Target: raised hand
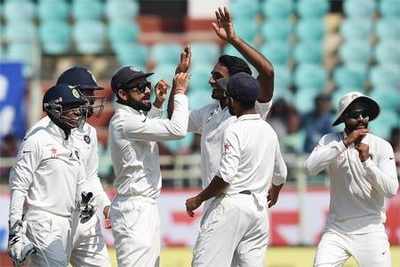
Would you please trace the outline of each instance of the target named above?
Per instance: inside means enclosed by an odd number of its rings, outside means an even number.
[[[176,69],[176,73],[183,72],[188,72],[189,69],[191,64],[191,49],[189,45],[186,45],[180,55],[180,61]]]
[[[154,104],[157,108],[161,108],[163,103],[164,103],[167,93],[169,86],[165,80],[161,80],[156,84],[155,89],[156,97],[154,103]]]
[[[175,94],[181,93],[184,94],[186,93],[188,86],[189,74],[184,72],[179,72],[181,73],[176,74],[174,80],[175,78]]]
[[[225,7],[222,9],[220,6],[215,12],[216,18],[216,22],[212,23],[213,28],[215,32],[219,38],[230,43],[231,42],[236,38],[237,38],[233,25],[230,14],[227,8]]]

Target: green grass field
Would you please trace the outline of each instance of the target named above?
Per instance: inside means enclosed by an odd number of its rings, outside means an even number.
[[[271,267],[305,267],[312,266],[315,249],[314,247],[274,247],[267,250],[266,261],[267,262],[266,266]],[[191,250],[186,248],[169,248],[163,250],[161,256],[161,267],[186,267],[190,266],[191,258]],[[391,247],[392,262],[392,266],[400,266],[400,247]],[[343,266],[348,267],[358,267],[352,258]],[[112,258],[113,266],[117,266],[116,264],[115,251],[110,249],[110,255]]]

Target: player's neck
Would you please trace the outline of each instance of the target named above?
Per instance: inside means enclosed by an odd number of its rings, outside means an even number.
[[[257,114],[257,111],[256,113],[255,108],[250,108],[252,109],[243,110],[239,111],[236,115],[239,119],[240,116],[252,114]]]

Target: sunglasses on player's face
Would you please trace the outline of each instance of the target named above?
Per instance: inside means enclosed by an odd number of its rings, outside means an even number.
[[[369,115],[367,110],[354,110],[356,111],[352,111],[348,112],[346,116],[349,118],[356,119],[360,118],[360,115],[362,119],[370,118],[369,117]]]
[[[139,82],[129,88],[131,88],[131,90],[136,90],[140,92],[141,93],[145,93],[147,87],[148,88],[151,90],[151,83],[148,81],[144,80],[140,82]]]

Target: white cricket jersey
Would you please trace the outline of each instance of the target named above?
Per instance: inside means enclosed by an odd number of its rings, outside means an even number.
[[[170,120],[161,118],[161,111],[153,107],[147,115],[128,106],[116,103],[115,106],[116,110],[110,122],[109,129],[109,143],[115,176],[114,185],[117,189],[118,194],[123,195],[143,196],[155,199],[159,197],[161,185],[161,176],[157,141],[173,140],[182,138],[186,135],[188,122],[188,100],[185,94],[177,94],[174,98],[174,111]]]
[[[225,182],[230,183],[225,192],[227,195],[236,194],[242,191],[247,190],[259,196],[266,201],[267,191],[271,183],[278,185],[282,184],[286,181],[287,169],[282,157],[280,150],[278,137],[272,127],[257,114],[249,114],[241,116],[228,126],[224,133],[221,151],[222,156],[217,176],[221,177]]]
[[[10,174],[9,184],[12,196],[10,207],[10,221],[15,222],[16,219],[21,219],[25,197],[27,209],[37,209],[49,212],[53,214],[66,217],[70,217],[80,196],[80,188],[85,178],[85,172],[80,159],[79,150],[79,144],[75,142],[73,138],[69,138],[65,141],[65,135],[64,131],[52,122],[45,125],[39,125],[31,129],[30,133],[26,136],[21,146],[17,157],[17,161]]]
[[[107,195],[104,190],[97,173],[98,167],[98,146],[96,129],[86,122],[82,128],[83,129],[76,128],[71,130],[71,136],[68,138],[73,138],[76,145],[79,150],[80,159],[83,163],[84,168],[86,173],[84,182],[82,186],[82,190],[93,193],[95,197],[95,202],[97,207],[101,210],[103,210],[105,206],[110,206],[110,201]],[[51,121],[49,117],[45,116],[40,120],[28,131],[27,135],[35,129],[39,127],[46,127]]]
[[[201,175],[203,188],[207,187],[217,173],[221,157],[221,144],[224,130],[233,122],[236,120],[236,116],[232,116],[229,112],[228,106],[223,109],[222,110],[218,101],[201,108],[190,112],[188,131],[201,134]],[[272,101],[261,103],[256,100],[256,112],[261,115],[262,118],[265,119],[271,107]]]
[[[305,164],[308,171],[311,175],[317,175],[321,170],[326,170],[330,178],[330,209],[326,229],[349,233],[364,233],[384,230],[383,225],[386,219],[384,204],[385,197],[391,197],[395,195],[398,189],[398,183],[393,150],[390,144],[383,139],[372,134],[368,134],[363,138],[362,143],[368,144],[371,157],[364,162],[360,161],[358,152],[352,143],[347,149],[343,142],[344,133],[333,133],[323,136],[307,160]]]

